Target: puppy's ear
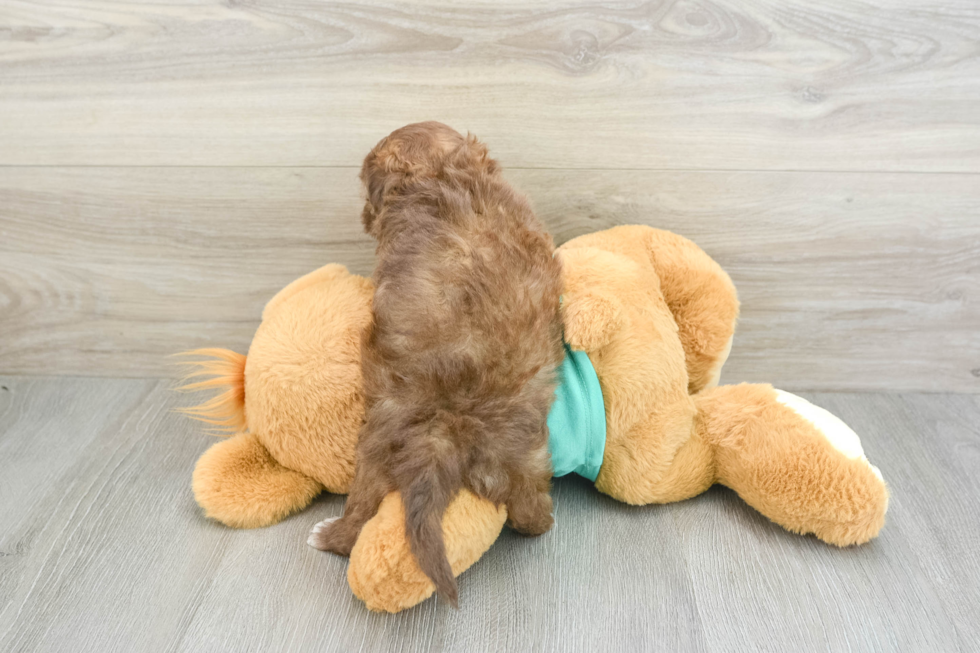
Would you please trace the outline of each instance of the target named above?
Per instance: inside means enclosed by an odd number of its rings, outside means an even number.
[[[418,139],[410,140],[403,138],[393,138],[389,136],[381,140],[370,155],[376,177],[383,177],[391,175],[409,175],[418,173],[425,162],[423,156],[425,149]]]
[[[366,233],[370,235],[375,235],[374,230],[377,214],[373,204],[369,199],[365,204],[362,213],[361,219]]]
[[[464,141],[447,155],[446,166],[450,169],[466,170],[481,169],[490,174],[496,173],[499,169],[496,161],[490,158],[487,146],[473,135],[469,133]]]
[[[376,171],[368,170],[366,165],[361,177],[366,191],[366,198],[361,218],[366,233],[373,236],[377,237],[378,221],[378,215],[383,206],[386,183],[386,176]]]
[[[398,156],[393,152],[395,145],[387,136],[379,142],[363,162],[360,174],[360,179],[366,192],[366,199],[361,218],[365,230],[368,234],[376,236],[378,214],[383,204],[390,173]]]
[[[483,161],[489,158],[489,152],[487,146],[472,134],[467,134],[465,141],[464,148],[473,159],[477,161]]]

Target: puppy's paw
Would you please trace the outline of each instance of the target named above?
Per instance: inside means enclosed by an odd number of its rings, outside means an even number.
[[[343,531],[342,524],[339,524],[340,518],[336,517],[326,519],[316,524],[310,532],[307,542],[310,546],[319,550],[332,552],[340,555],[349,556],[350,552],[350,547],[344,547],[345,539],[342,532]]]
[[[551,514],[539,516],[533,520],[525,521],[518,523],[509,520],[508,524],[511,528],[522,535],[533,537],[539,536],[550,530],[554,524],[554,520]]]
[[[554,522],[552,514],[552,500],[549,494],[545,492],[511,501],[507,504],[508,512],[508,526],[520,533],[527,536],[538,536],[550,530]]]

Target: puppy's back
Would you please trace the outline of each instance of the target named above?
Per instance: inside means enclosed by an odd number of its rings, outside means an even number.
[[[505,182],[483,146],[472,138],[459,140],[448,150],[443,132],[432,148],[384,141],[378,147],[385,154],[366,161],[362,175],[369,190],[364,219],[367,230],[378,238],[378,264],[375,272],[374,323],[364,350],[365,388],[369,406],[367,426],[382,440],[372,451],[389,459],[392,479],[406,502],[406,532],[416,559],[442,595],[455,602],[456,586],[442,543],[441,517],[453,495],[463,486],[495,502],[509,502],[514,487],[535,475],[534,491],[548,493],[546,417],[554,396],[556,369],[561,362],[560,269],[551,240],[524,199]],[[443,157],[427,172],[416,162],[398,163],[398,157],[408,149]],[[550,525],[550,500],[547,496],[546,516]],[[419,131],[408,130],[414,140]]]

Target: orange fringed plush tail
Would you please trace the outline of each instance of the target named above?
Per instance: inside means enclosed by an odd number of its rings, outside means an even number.
[[[181,391],[192,391],[216,388],[226,388],[223,392],[197,406],[177,409],[179,411],[197,420],[216,426],[211,431],[214,435],[228,436],[246,430],[245,395],[245,372],[246,356],[230,350],[218,348],[203,348],[180,353],[178,356],[206,357],[208,359],[182,362],[182,364],[195,369],[183,377],[184,384],[177,389]],[[198,381],[191,380],[201,377],[211,377]]]
[[[201,457],[194,471],[192,485],[196,500],[206,515],[234,528],[251,528],[268,526],[307,506],[323,488],[319,482],[298,471],[282,466],[269,452],[258,436],[247,429],[245,406],[245,356],[226,349],[207,348],[189,351],[178,355],[203,359],[184,362],[192,370],[183,377],[184,383],[178,390],[189,391],[216,389],[224,391],[197,406],[177,410],[193,418],[214,426],[210,433],[228,438],[211,446]]]

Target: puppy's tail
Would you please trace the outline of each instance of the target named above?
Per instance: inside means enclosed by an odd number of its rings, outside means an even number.
[[[230,435],[246,430],[245,397],[245,380],[244,373],[246,356],[226,349],[209,348],[184,352],[177,355],[209,359],[181,362],[192,370],[183,377],[184,384],[177,389],[181,391],[192,391],[217,388],[225,390],[199,406],[176,409],[195,419],[215,426],[213,433],[217,435]],[[193,380],[201,377],[210,377],[203,380]]]
[[[412,551],[421,569],[435,585],[437,593],[452,604],[453,608],[458,608],[458,587],[446,553],[442,527],[442,518],[449,503],[459,486],[448,469],[438,460],[433,460],[427,464],[424,463],[407,489],[403,491],[406,533]]]

